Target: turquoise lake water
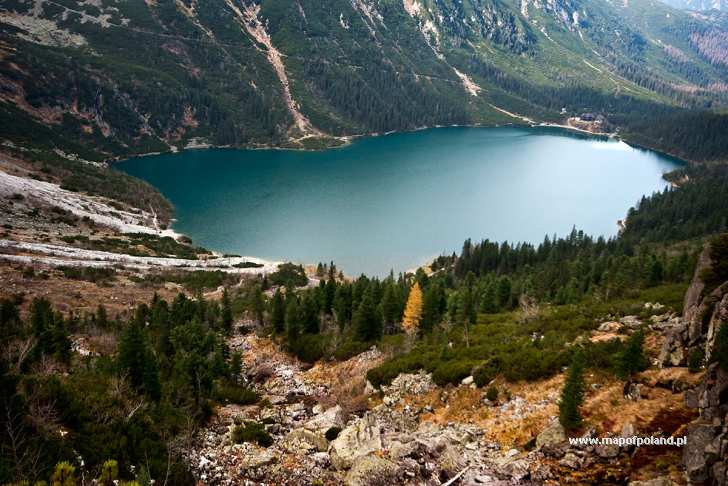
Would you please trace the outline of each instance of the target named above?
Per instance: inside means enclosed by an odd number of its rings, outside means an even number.
[[[632,148],[622,142],[598,140],[551,129],[483,128],[445,128],[363,139],[343,148],[314,152],[278,150],[190,150],[183,153],[131,159],[116,166],[155,185],[175,206],[177,219],[173,228],[192,237],[195,243],[221,252],[306,263],[332,260],[349,275],[379,275],[411,269],[440,254],[459,251],[465,238],[541,242],[546,234],[566,235],[574,226],[592,235],[615,236],[618,222],[642,196],[667,187],[661,175],[680,165],[675,161],[652,152]]]

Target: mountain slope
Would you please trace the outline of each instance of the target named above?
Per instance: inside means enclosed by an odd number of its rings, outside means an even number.
[[[545,2],[534,0],[339,0],[211,0],[132,0],[127,2],[64,0],[11,0],[0,5],[0,136],[7,144],[95,160],[180,148],[190,144],[315,146],[334,143],[334,137],[453,124],[493,124],[523,121],[506,113],[516,113],[536,120],[557,122],[586,111],[603,112],[628,134],[635,114],[662,112],[678,116],[683,110],[713,108],[728,105],[728,65],[721,54],[728,35],[725,25],[710,17],[693,17],[648,0],[628,2],[564,0]],[[703,158],[717,158],[715,150]]]

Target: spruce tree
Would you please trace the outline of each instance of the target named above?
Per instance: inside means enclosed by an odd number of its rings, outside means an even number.
[[[512,287],[511,280],[507,277],[501,277],[498,282],[497,295],[497,304],[500,309],[505,309],[507,310],[511,308],[511,295]]]
[[[617,365],[617,374],[622,379],[629,379],[634,373],[645,370],[650,365],[646,356],[645,356],[643,347],[644,341],[644,335],[642,331],[638,330],[630,337],[626,343],[624,350],[620,353]]]
[[[352,316],[352,287],[348,284],[338,286],[334,302],[334,310],[339,327],[343,330],[345,326],[351,322]]]
[[[262,327],[263,323],[265,306],[265,300],[263,292],[261,286],[255,286],[252,293],[251,302],[251,309],[255,319],[258,325]]]
[[[290,349],[294,349],[297,343],[300,330],[300,316],[299,305],[297,297],[292,294],[288,294],[286,301],[285,320],[286,338],[287,344]]]
[[[302,307],[303,327],[303,332],[310,334],[318,334],[320,329],[319,308],[316,300],[311,293],[307,293],[304,298]]]
[[[443,297],[443,293],[442,288],[439,283],[435,282],[429,286],[424,295],[422,318],[420,328],[423,332],[429,332],[438,324],[441,318],[441,304]]]
[[[337,285],[336,280],[332,279],[328,279],[326,283],[323,296],[322,309],[323,313],[327,315],[332,315],[333,307],[337,289]]]
[[[390,330],[398,320],[399,316],[399,300],[396,294],[396,288],[393,282],[387,280],[381,302],[382,315],[385,326]]]
[[[242,372],[242,357],[241,353],[236,351],[233,354],[231,358],[230,371],[230,377],[233,382],[237,383],[239,379]]]
[[[489,281],[486,285],[481,299],[480,306],[480,311],[483,313],[493,313],[497,312],[498,308],[496,285],[494,281]]]
[[[285,326],[286,306],[280,289],[277,289],[271,301],[271,323],[275,332],[279,334],[284,332]]]
[[[122,336],[120,341],[118,362],[120,370],[127,375],[132,386],[147,393],[155,401],[161,397],[161,385],[159,379],[159,371],[156,358],[148,343],[139,313],[130,323]]]
[[[559,404],[559,421],[564,428],[568,430],[573,430],[578,428],[582,422],[582,418],[579,409],[584,400],[585,387],[584,378],[584,359],[581,351],[577,350],[572,357],[571,363],[568,370],[566,380],[563,387]]]
[[[222,305],[221,326],[223,331],[226,335],[230,335],[232,331],[233,323],[232,307],[231,304],[227,288],[223,289],[222,302],[221,300]]]
[[[103,329],[108,327],[108,319],[107,312],[104,306],[100,304],[97,308],[96,315],[95,313],[96,322],[99,327]]]
[[[353,324],[358,340],[365,342],[370,342],[380,339],[382,334],[382,326],[381,317],[374,304],[371,292],[367,291],[365,294],[356,312],[353,317]]]

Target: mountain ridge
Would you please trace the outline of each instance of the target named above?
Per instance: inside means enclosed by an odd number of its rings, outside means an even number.
[[[668,116],[687,116],[688,112],[718,109],[728,104],[728,66],[719,54],[727,38],[725,23],[719,18],[690,16],[645,0],[622,5],[613,2],[469,0],[460,3],[443,0],[335,0],[324,5],[302,0],[296,2],[224,0],[203,4],[193,1],[133,1],[120,5],[104,0],[93,5],[73,0],[14,0],[1,7],[0,118],[14,124],[1,132],[7,144],[91,160],[104,160],[202,145],[235,146],[269,145],[314,148],[335,144],[343,137],[446,125],[493,125],[523,122],[507,112],[545,122],[563,122],[566,117],[594,111],[606,115],[625,136],[644,129],[629,127],[646,113],[663,111]],[[657,135],[639,142],[662,150],[667,148]],[[723,147],[696,158],[716,159]]]

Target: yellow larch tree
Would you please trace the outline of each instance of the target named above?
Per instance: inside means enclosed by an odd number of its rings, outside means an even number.
[[[402,325],[406,333],[411,334],[415,333],[418,330],[422,316],[423,304],[423,294],[418,282],[415,281],[410,290],[404,313]]]

